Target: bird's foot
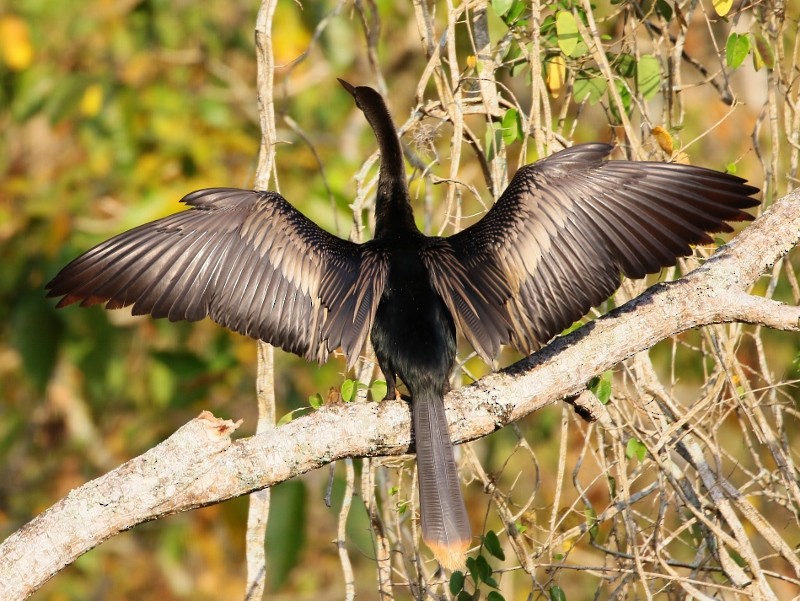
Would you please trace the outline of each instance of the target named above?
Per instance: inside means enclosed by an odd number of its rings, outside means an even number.
[[[398,400],[410,400],[410,397],[408,398],[403,395],[396,389],[392,390],[387,390],[386,396],[384,397],[383,401]]]

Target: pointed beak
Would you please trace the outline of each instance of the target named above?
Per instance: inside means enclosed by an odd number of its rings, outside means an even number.
[[[337,78],[337,79],[344,89],[348,91],[354,98],[355,96],[355,87],[349,83],[340,78]]]

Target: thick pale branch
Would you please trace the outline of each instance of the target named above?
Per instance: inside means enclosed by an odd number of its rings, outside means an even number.
[[[106,539],[136,524],[263,489],[343,457],[399,454],[407,452],[411,441],[409,410],[404,402],[333,404],[276,429],[234,442],[229,437],[236,426],[205,413],[182,428],[165,442],[106,475],[80,487],[0,544],[0,599],[24,599],[67,564]],[[579,393],[590,378],[667,337],[697,326],[734,320],[751,322],[794,331],[800,330],[797,309],[745,294],[761,273],[792,248],[800,237],[800,193],[792,193],[774,206],[701,267],[677,282],[656,285],[638,298],[565,337],[560,338],[532,356],[447,396],[449,420],[454,441],[464,441],[481,437],[552,402]]]

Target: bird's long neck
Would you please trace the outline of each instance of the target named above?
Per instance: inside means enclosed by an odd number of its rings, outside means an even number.
[[[377,95],[369,98],[369,102],[362,104],[362,109],[377,139],[381,156],[381,162],[376,202],[376,221],[375,238],[387,237],[394,233],[402,233],[410,231],[418,231],[413,217],[406,180],[401,145],[389,112],[382,98]]]

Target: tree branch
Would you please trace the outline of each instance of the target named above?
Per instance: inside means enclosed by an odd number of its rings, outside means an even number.
[[[326,405],[314,413],[267,432],[233,442],[231,435],[238,425],[204,412],[155,448],[77,489],[9,537],[0,547],[0,599],[25,599],[62,568],[103,541],[142,522],[218,502],[262,489],[344,457],[406,454],[411,444],[410,413],[405,402],[393,402]],[[482,437],[546,405],[579,393],[592,377],[661,340],[691,328],[736,320],[800,332],[800,309],[745,294],[761,274],[789,251],[800,240],[800,190],[786,196],[700,267],[679,281],[655,285],[637,298],[515,364],[447,395],[448,418],[454,441],[461,442]]]

